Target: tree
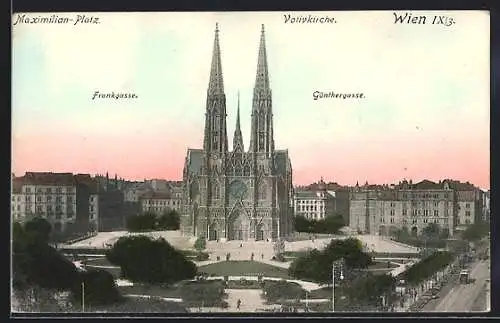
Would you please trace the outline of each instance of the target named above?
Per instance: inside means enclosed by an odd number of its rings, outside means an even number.
[[[158,227],[159,229],[168,230],[179,230],[180,224],[180,218],[178,213],[174,210],[166,210],[159,219],[158,222]]]
[[[52,228],[50,223],[45,219],[40,217],[36,217],[24,224],[24,229],[28,234],[33,236],[33,238],[40,239],[41,243],[42,242],[48,243],[50,235],[51,231]]]
[[[466,230],[461,235],[464,240],[471,242],[477,241],[487,236],[490,231],[490,227],[488,223],[475,223],[470,225],[466,228]]]
[[[27,222],[24,226],[18,223],[14,223],[13,232],[13,253],[12,257],[13,265],[13,284],[14,290],[21,292],[40,291],[44,296],[47,292],[52,295],[60,291],[75,292],[75,286],[79,286],[81,282],[81,277],[75,265],[55,249],[49,245],[46,238],[48,231],[45,224],[39,220],[35,219]],[[100,281],[96,290],[101,294],[103,287],[106,291],[106,284]],[[117,294],[119,291],[115,288],[113,292]],[[41,304],[38,299],[37,307]],[[109,293],[104,296],[109,297]]]
[[[121,272],[123,277],[132,281],[150,283],[164,283],[168,284],[192,278],[196,275],[197,269],[195,264],[187,259],[184,254],[172,247],[168,242],[161,238],[154,240],[146,236],[131,236],[126,237],[121,237],[106,254],[108,260],[121,268]]]
[[[422,233],[425,238],[430,239],[435,239],[439,238],[440,230],[440,228],[438,224],[434,223],[430,223],[425,227],[423,228]]]
[[[134,232],[141,232],[155,230],[157,226],[157,218],[155,214],[151,212],[147,212],[141,215],[135,215],[129,216],[126,220],[126,226],[129,231]]]
[[[81,301],[82,292],[84,292],[85,305],[102,305],[111,304],[123,300],[118,290],[113,277],[112,274],[104,270],[97,269],[93,269],[80,273],[78,282],[73,287],[73,297],[80,305]]]
[[[295,231],[300,232],[311,232],[311,222],[306,218],[302,215],[300,214],[295,217],[294,222],[295,227]]]
[[[382,305],[382,301],[381,297],[385,297],[385,304],[389,304],[396,298],[394,293],[396,281],[391,275],[383,274],[385,275],[374,275],[368,272],[356,276],[343,291],[347,297],[350,305],[359,306],[374,306],[376,307]]]
[[[346,272],[352,272],[352,269],[359,268],[367,268],[372,262],[372,257],[368,254],[362,251],[362,243],[356,239],[345,239],[343,240],[332,240],[328,246],[322,251],[315,249],[296,259],[292,263],[289,269],[290,276],[300,279],[308,279],[320,283],[331,283],[332,279],[331,275],[333,262],[340,259],[344,259]]]
[[[204,250],[205,250],[206,246],[206,238],[202,236],[198,237],[194,244],[194,248],[200,253]]]
[[[47,233],[48,231],[43,219],[34,219],[27,222],[23,227],[19,224],[14,224],[13,237],[13,253],[12,257],[13,265],[13,281],[14,287],[20,289],[29,288],[33,286],[38,286],[42,288],[57,289],[70,289],[77,277],[77,271],[74,265],[54,248],[48,245]]]
[[[285,243],[283,239],[278,239],[274,244],[273,246],[275,255],[277,256],[282,254],[285,250]]]

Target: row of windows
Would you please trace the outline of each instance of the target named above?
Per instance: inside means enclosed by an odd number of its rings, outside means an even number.
[[[300,205],[298,206],[297,206],[296,210],[300,212],[301,211],[324,211],[324,207],[322,206],[318,206],[320,207],[313,205],[315,206],[309,205]]]
[[[324,200],[322,199],[318,200],[296,200],[297,204],[313,204],[324,203]]]
[[[181,204],[181,201],[177,200],[145,200],[145,204],[148,205],[162,206],[179,205]]]
[[[403,198],[418,199],[427,199],[432,198],[437,199],[441,197],[441,198],[448,199],[449,197],[449,193],[438,194],[434,193],[435,194],[426,193],[420,194],[422,193],[403,193]]]
[[[75,189],[74,187],[56,187],[55,192],[57,193],[61,193],[65,192],[72,193],[76,190]],[[51,193],[54,191],[51,187],[45,188],[47,189],[42,189],[41,187],[37,187],[36,190],[37,193],[41,193],[45,192],[50,194]],[[25,187],[24,193],[31,193],[32,191],[35,192],[29,187]]]
[[[427,219],[425,218],[421,220],[424,223],[434,223],[438,224],[440,223],[440,219]],[[413,219],[410,221],[406,220],[408,219],[403,219],[402,222],[404,224],[412,223],[413,224],[417,224],[419,219]],[[390,218],[388,222],[392,224],[396,223],[394,218]],[[441,219],[443,224],[447,224],[448,223],[448,219],[446,218],[442,219]],[[380,218],[380,223],[386,223],[385,218]]]

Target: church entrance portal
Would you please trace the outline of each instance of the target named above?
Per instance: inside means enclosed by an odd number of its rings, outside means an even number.
[[[218,233],[214,225],[210,225],[209,228],[208,233],[208,240],[217,240],[218,238]]]
[[[259,240],[264,240],[264,232],[262,224],[259,224],[256,228],[256,240],[261,241]]]
[[[249,227],[249,223],[248,219],[244,213],[238,210],[233,213],[228,228],[228,240],[247,240],[248,238]]]

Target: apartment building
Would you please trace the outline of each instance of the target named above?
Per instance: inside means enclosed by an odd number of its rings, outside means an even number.
[[[149,192],[144,194],[140,199],[141,212],[152,212],[158,215],[160,215],[169,210],[174,210],[180,212],[182,205],[182,190],[181,189],[171,192]]]
[[[482,213],[481,208],[481,196],[478,189],[470,184],[447,180],[436,183],[427,180],[414,184],[410,181],[405,180],[396,185],[391,186],[385,185],[371,185],[367,183],[363,186],[356,185],[350,195],[350,209],[349,213],[350,227],[362,233],[385,235],[391,235],[401,229],[407,229],[410,234],[415,235],[421,234],[424,228],[431,223],[437,224],[442,230],[447,232],[449,236],[453,236],[455,232],[479,220]]]
[[[98,186],[88,174],[55,173],[47,172],[27,172],[24,176],[12,178],[12,189],[11,204],[12,220],[18,222],[24,222],[35,217],[41,217],[47,219],[56,233],[68,233],[98,231],[99,208],[97,204]]]

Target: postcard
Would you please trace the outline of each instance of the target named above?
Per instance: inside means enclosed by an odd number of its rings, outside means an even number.
[[[132,12],[16,13],[12,15],[12,280],[12,313],[18,316],[28,313],[63,313],[75,317],[83,313],[206,313],[212,315],[267,312],[314,313],[489,312],[490,84],[489,12],[485,11],[400,11],[222,12]]]

